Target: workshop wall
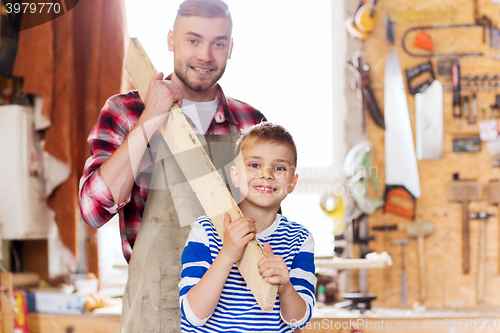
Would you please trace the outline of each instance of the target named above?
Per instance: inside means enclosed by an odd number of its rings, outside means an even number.
[[[443,98],[444,126],[443,159],[418,161],[422,195],[417,201],[416,218],[434,223],[435,231],[425,241],[428,297],[425,305],[429,307],[443,307],[447,308],[476,306],[479,236],[479,220],[470,220],[470,273],[462,274],[462,204],[448,200],[448,184],[452,179],[453,173],[459,173],[461,178],[473,178],[483,183],[485,190],[483,200],[471,203],[469,207],[470,212],[486,211],[498,215],[498,207],[487,204],[487,181],[500,178],[500,168],[492,166],[492,159],[484,141],[479,153],[453,153],[452,148],[452,138],[479,136],[479,124],[469,125],[463,115],[459,122],[452,116],[453,93],[445,90]],[[406,1],[392,0],[382,0],[377,2],[378,18],[376,28],[366,42],[367,63],[371,66],[371,85],[379,105],[383,110],[384,100],[384,74],[385,58],[392,46],[385,41],[384,13],[388,13],[395,22],[395,42],[403,76],[406,81],[404,70],[431,60],[437,79],[444,83],[451,82],[451,78],[437,75],[437,57],[421,58],[409,56],[401,47],[401,38],[407,29],[418,26],[467,23],[474,23],[474,0],[410,0]],[[388,224],[398,224],[398,230],[391,233],[391,240],[407,238],[406,229],[411,220],[379,210],[369,217],[370,233],[378,238],[369,245],[376,252],[389,251],[395,264],[391,268],[390,281],[385,281],[384,270],[370,270],[369,292],[379,295],[373,306],[410,306],[419,299],[419,277],[417,243],[415,239],[405,247],[405,259],[408,289],[408,301],[404,304],[400,302],[401,247],[393,244],[390,249],[384,248],[383,232],[370,230],[374,226]],[[483,56],[460,57],[461,76],[473,75],[500,74],[500,60],[491,59],[489,55],[500,55],[500,51],[489,47],[489,33],[486,29],[486,43],[483,45],[483,31],[481,27],[426,30],[432,40],[435,53],[470,52],[484,52]],[[500,305],[500,268],[498,262],[498,221],[496,215],[487,221],[486,282],[484,305]],[[381,184],[385,179],[384,162],[385,158],[384,132],[368,119],[368,138],[374,145],[373,162],[378,168],[378,179]],[[500,93],[500,88],[489,92],[477,91],[478,121],[482,120],[484,107],[488,120],[491,113],[490,105],[495,103],[495,95]],[[494,23],[500,25],[500,4],[495,4],[490,0],[478,0],[479,14],[488,16]],[[409,94],[405,83],[409,111],[413,134],[415,138],[415,97]],[[414,53],[429,54],[426,50],[415,48],[413,42],[417,31],[407,35],[406,44]],[[425,11],[428,19],[414,20]],[[390,295],[386,297],[386,283],[390,284]],[[462,96],[467,95],[471,98],[473,92],[462,92]]]

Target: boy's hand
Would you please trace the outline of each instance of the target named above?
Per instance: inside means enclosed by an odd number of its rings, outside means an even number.
[[[278,291],[280,292],[290,287],[291,285],[289,278],[289,273],[288,268],[282,257],[275,255],[274,254],[270,245],[267,242],[264,246],[264,250],[268,254],[258,262],[259,271],[261,275],[267,282],[271,284],[278,285]]]
[[[240,260],[243,250],[250,240],[254,239],[256,233],[255,220],[250,217],[243,217],[231,222],[230,214],[225,214],[224,223],[224,237],[223,246],[219,254],[221,254],[230,260],[234,263]]]

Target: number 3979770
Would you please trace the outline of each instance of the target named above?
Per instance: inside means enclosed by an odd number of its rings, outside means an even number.
[[[41,14],[42,13],[46,13],[48,14],[53,13],[58,14],[61,10],[61,5],[58,3],[11,3],[5,3],[7,13],[9,14],[13,13],[17,14],[22,13],[33,13],[31,14],[37,13]]]

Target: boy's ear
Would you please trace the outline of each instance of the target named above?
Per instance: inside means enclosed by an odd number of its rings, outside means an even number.
[[[294,174],[292,181],[290,185],[290,190],[288,194],[292,193],[297,183],[298,179],[298,175],[296,174]]]
[[[239,187],[238,182],[238,177],[237,170],[235,166],[231,166],[230,172],[231,178],[232,183],[235,188],[237,188]]]
[[[168,46],[168,50],[171,52],[173,52],[173,47],[174,49],[173,45],[174,45],[173,39],[174,41],[173,31],[171,30],[169,30],[167,38]]]

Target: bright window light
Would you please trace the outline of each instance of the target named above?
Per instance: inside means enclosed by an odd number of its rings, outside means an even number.
[[[243,101],[257,108],[271,121],[281,124],[291,132],[297,144],[299,184],[314,170],[338,165],[343,157],[343,118],[345,103],[343,99],[344,80],[345,49],[342,43],[345,33],[342,21],[343,8],[339,1],[323,0],[308,2],[301,0],[226,0],[232,14],[234,47],[232,57],[228,62],[225,74],[219,82],[226,95]],[[125,0],[130,37],[138,37],[158,70],[168,74],[173,71],[173,55],[167,49],[167,33],[172,28],[178,7],[182,0]],[[316,256],[333,255],[333,222],[323,214],[318,204],[324,187],[312,186],[316,191],[299,190],[287,197],[282,205],[285,216],[306,226],[314,235],[316,242]],[[334,185],[334,179],[321,179],[322,183]],[[332,16],[338,22],[332,25]],[[307,168],[307,172],[300,173],[302,168]]]

